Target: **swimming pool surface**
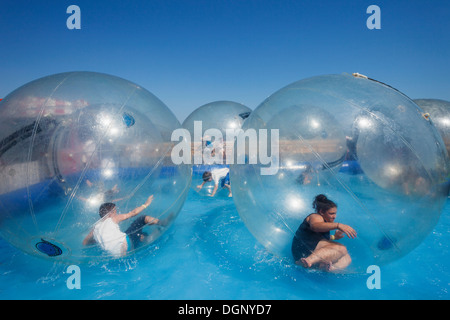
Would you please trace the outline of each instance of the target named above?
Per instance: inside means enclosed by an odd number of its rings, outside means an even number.
[[[232,199],[224,197],[218,198],[203,197],[191,190],[182,210],[171,228],[152,246],[130,258],[105,262],[98,262],[80,265],[80,289],[69,289],[66,282],[71,274],[65,272],[68,266],[29,256],[14,248],[4,240],[0,238],[0,299],[120,299],[206,300],[210,299],[241,300],[358,299],[433,299],[441,300],[450,298],[450,200],[446,203],[438,224],[422,244],[405,257],[381,268],[380,289],[368,289],[367,281],[371,274],[329,274],[317,271],[308,271],[270,254],[251,235],[240,218]]]

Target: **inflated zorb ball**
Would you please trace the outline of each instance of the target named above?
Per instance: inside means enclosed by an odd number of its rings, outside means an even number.
[[[104,74],[88,72],[72,72],[52,75],[31,82],[10,93],[0,104],[0,234],[14,246],[30,254],[57,261],[70,262],[79,262],[118,257],[98,245],[86,246],[82,242],[100,219],[99,208],[102,203],[114,202],[118,213],[126,213],[143,204],[151,194],[155,197],[150,206],[136,217],[147,215],[157,218],[165,224],[147,226],[136,231],[143,243],[128,244],[125,255],[133,254],[137,250],[154,242],[171,224],[182,207],[190,186],[191,176],[190,167],[183,165],[175,166],[171,161],[171,133],[181,125],[171,111],[155,96],[141,87],[124,79]],[[119,228],[125,232],[133,221],[134,217],[121,223]]]
[[[200,191],[197,187],[203,182],[202,177],[204,173],[225,168],[229,168],[230,159],[233,159],[235,135],[251,112],[251,109],[242,104],[231,101],[216,101],[201,106],[193,111],[185,120],[182,125],[184,129],[188,130],[191,141],[191,162],[193,165],[192,188],[200,193],[200,195],[211,195],[214,187],[214,182],[206,183]],[[219,186],[217,195],[227,196],[229,192]]]
[[[343,238],[339,242],[346,246],[353,262],[346,271],[365,271],[369,265],[387,263],[405,255],[419,245],[435,226],[447,197],[448,189],[445,178],[448,172],[447,155],[442,139],[436,129],[416,104],[403,94],[388,86],[358,75],[325,75],[298,81],[272,94],[253,111],[242,127],[242,138],[237,136],[237,158],[230,175],[234,201],[240,216],[256,239],[274,254],[293,261],[291,248],[295,233],[304,219],[313,212],[312,203],[316,195],[323,194],[338,204],[336,221],[353,227],[358,235],[356,239]]]

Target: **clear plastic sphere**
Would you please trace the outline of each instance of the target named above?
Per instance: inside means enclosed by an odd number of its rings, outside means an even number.
[[[230,101],[216,101],[201,106],[192,112],[185,120],[182,125],[190,133],[192,144],[192,152],[191,156],[193,165],[193,170],[192,187],[202,195],[211,195],[214,188],[214,182],[206,183],[200,191],[196,187],[203,182],[202,176],[205,171],[211,171],[229,166],[229,158],[227,161],[227,156],[232,159],[235,135],[236,130],[240,129],[243,123],[251,112],[251,109],[242,104]],[[217,195],[228,196],[229,192],[225,189],[219,188]]]
[[[146,238],[142,243],[126,253],[131,254],[155,241],[173,222],[184,203],[191,180],[190,167],[185,165],[173,166],[170,157],[172,147],[171,134],[180,124],[174,115],[161,101],[148,91],[129,81],[109,75],[90,72],[71,72],[48,76],[31,82],[10,93],[0,104],[0,176],[2,180],[0,187],[0,231],[2,236],[13,245],[29,254],[64,262],[78,262],[117,258],[98,246],[85,246],[81,243],[99,220],[99,206],[106,202],[115,202],[119,213],[126,213],[145,203],[150,194],[155,197],[151,205],[137,216],[148,215],[165,222],[161,225],[147,225],[140,232]],[[122,231],[134,221],[133,217],[119,225]]]
[[[357,239],[342,238],[339,242],[345,245],[352,259],[352,263],[346,271],[365,271],[369,265],[390,262],[410,252],[428,235],[438,221],[441,210],[446,200],[448,187],[445,180],[448,171],[447,156],[443,142],[436,129],[423,115],[419,107],[403,94],[387,86],[365,78],[348,75],[325,75],[296,82],[274,93],[256,108],[243,125],[242,131],[267,132],[267,136],[258,136],[268,140],[269,149],[260,148],[262,141],[246,141],[246,147],[237,152],[237,157],[251,159],[250,150],[258,150],[258,159],[271,156],[271,164],[257,162],[233,165],[230,177],[234,201],[240,216],[252,234],[272,253],[293,260],[291,246],[296,231],[304,219],[313,212],[312,203],[316,195],[323,194],[338,204],[336,221],[349,225],[358,232]],[[278,131],[278,145],[270,143],[270,137]],[[275,163],[278,170],[272,170],[268,173],[261,170]]]

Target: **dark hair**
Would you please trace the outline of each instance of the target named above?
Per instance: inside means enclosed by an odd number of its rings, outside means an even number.
[[[332,208],[337,208],[337,204],[331,200],[326,197],[325,195],[321,194],[320,194],[315,197],[315,198],[312,205],[314,209],[315,209],[317,213],[325,212]]]
[[[205,171],[202,176],[203,181],[208,181],[212,176],[212,175],[210,171]]]
[[[116,205],[113,203],[104,203],[100,206],[99,210],[99,214],[101,218],[102,218],[107,215],[110,211],[114,209]]]

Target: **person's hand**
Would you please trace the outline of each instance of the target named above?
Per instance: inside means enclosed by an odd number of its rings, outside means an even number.
[[[145,206],[149,206],[153,200],[154,196],[152,195],[150,196],[149,196],[145,203]]]
[[[334,235],[334,239],[337,240],[342,239],[344,237],[344,233],[340,230],[336,230],[335,234]]]
[[[339,236],[343,237],[342,233],[346,235],[350,238],[352,239],[356,238],[357,234],[355,230],[351,227],[347,225],[339,223],[338,224],[338,230],[335,232],[338,233],[340,232]],[[336,238],[336,235],[335,236]]]

